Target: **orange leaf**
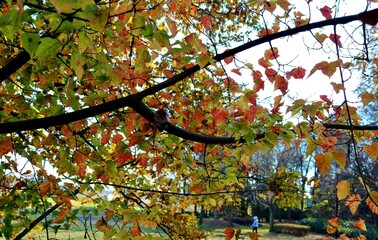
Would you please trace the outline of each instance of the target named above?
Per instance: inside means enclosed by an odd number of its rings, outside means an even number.
[[[341,200],[347,197],[350,193],[350,183],[345,180],[342,181],[341,181],[337,184],[336,189],[337,187],[337,196],[339,200]]]
[[[264,8],[271,13],[273,13],[276,8],[276,3],[273,1],[264,1]]]
[[[199,184],[191,187],[190,188],[191,193],[192,191],[196,193],[197,194],[198,194],[202,193],[204,188],[203,184]]]
[[[331,86],[332,85],[334,89],[337,94],[342,90],[345,90],[345,87],[340,83],[331,82]]]
[[[77,164],[84,163],[86,159],[86,155],[85,155],[78,151],[76,151],[73,156],[73,159]]]
[[[372,192],[371,192],[370,196],[366,199],[366,203],[369,207],[373,213],[378,214],[378,206],[375,204],[378,204],[378,192],[374,191]]]
[[[332,17],[331,15],[332,11],[328,6],[324,6],[324,7],[320,9],[321,12],[323,16],[327,19],[331,19]]]
[[[50,182],[42,182],[42,183],[37,186],[37,187],[40,191],[40,195],[43,196],[52,191],[52,186]]]
[[[331,165],[332,159],[332,155],[331,153],[321,154],[319,153],[315,155],[316,166],[319,170],[323,176],[325,176],[329,170]]]
[[[134,237],[139,236],[141,235],[141,231],[140,227],[136,224],[132,224],[134,225],[130,228],[130,232],[133,236]]]
[[[374,142],[370,145],[366,145],[363,147],[364,151],[368,154],[368,156],[374,160],[377,160],[378,158],[378,150],[377,152],[378,146],[378,142]]]
[[[364,106],[365,106],[374,100],[375,100],[375,98],[374,94],[368,92],[364,92],[360,95],[361,99],[361,100]]]
[[[329,227],[329,225],[326,229],[327,233],[330,234],[334,234],[336,232],[337,228]]]
[[[3,140],[0,145],[0,157],[8,153],[12,150],[13,146],[12,142],[10,138]]]
[[[106,132],[102,132],[101,135],[101,145],[104,145],[108,143],[110,139],[110,135]]]
[[[323,43],[324,42],[327,37],[328,39],[328,36],[324,34],[317,33],[316,32],[315,37],[319,43]]]
[[[86,173],[86,165],[84,164],[80,164],[77,166],[77,170],[76,171],[80,178],[83,179],[85,177]]]
[[[344,152],[340,151],[334,151],[333,154],[334,159],[338,165],[344,169],[346,165],[346,154]]]
[[[257,36],[261,38],[266,36],[269,35],[270,35],[274,32],[270,29],[265,29],[261,31],[260,31],[258,35]]]
[[[211,26],[211,16],[207,15],[203,17],[200,21],[206,30],[209,31]]]
[[[248,232],[247,231],[246,236],[248,236],[250,240],[257,240],[262,236],[257,233],[253,232]]]
[[[123,136],[121,134],[117,133],[118,134],[114,135],[112,139],[112,143],[116,144],[117,146],[119,142],[123,140]]]
[[[342,48],[342,45],[340,40],[340,36],[336,34],[337,35],[331,34],[330,33],[329,38],[331,41],[332,41],[338,46]]]
[[[294,77],[296,79],[303,79],[305,75],[306,71],[305,69],[301,67],[298,67],[291,70],[291,71],[287,73],[287,78],[290,79],[290,77]]]
[[[233,228],[228,228],[226,229],[222,232],[226,235],[225,240],[231,240],[233,238],[235,231]]]
[[[68,208],[65,208],[61,209],[61,210],[57,218],[52,221],[52,223],[59,223],[63,221],[65,217],[70,211],[70,209]]]
[[[320,98],[325,102],[330,105],[332,103],[331,100],[326,96],[328,95],[320,95]]]
[[[276,59],[278,56],[279,58],[278,49],[277,47],[272,47],[274,48],[268,49],[264,52],[264,55],[265,59],[270,60]]]
[[[361,198],[359,194],[351,194],[347,199],[346,206],[349,206],[349,208],[352,214],[354,215],[356,213],[361,202]]]
[[[259,59],[258,62],[259,65],[265,68],[267,68],[271,66],[272,66],[272,62],[271,64],[269,61],[262,57],[262,58]]]
[[[338,217],[336,217],[328,220],[328,224],[332,227],[337,229],[338,227],[339,229],[339,224]]]
[[[359,229],[357,230],[367,231],[366,224],[365,226],[364,220],[360,220],[362,219],[358,220],[357,220],[354,225],[354,228]]]
[[[318,70],[321,70],[323,74],[324,74],[330,78],[336,71],[336,69],[338,66],[339,68],[342,63],[342,61],[340,60],[335,60],[337,61],[329,62],[323,61],[319,63],[316,64],[310,72],[309,77]]]

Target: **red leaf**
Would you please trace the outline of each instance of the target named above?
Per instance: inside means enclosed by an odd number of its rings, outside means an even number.
[[[207,15],[203,17],[200,21],[206,30],[209,31],[211,26],[211,16]]]
[[[86,168],[85,164],[81,164],[77,166],[77,173],[82,180],[85,176],[86,174]]]
[[[79,163],[77,164],[85,162],[86,158],[86,155],[85,155],[78,151],[76,151],[73,156],[73,160],[77,163]]]
[[[225,240],[231,240],[233,238],[235,231],[233,228],[228,228],[224,230],[223,233],[227,235],[226,236]]]
[[[361,13],[358,16],[359,20],[366,24],[373,25],[373,26],[377,24],[378,22],[378,9],[375,9],[370,11]]]
[[[61,210],[57,218],[52,221],[52,223],[59,223],[63,221],[65,217],[70,211],[70,209],[68,208],[65,208],[61,209]]]
[[[116,153],[115,156],[117,160],[118,165],[121,165],[127,162],[127,161],[131,161],[133,158],[132,159],[132,154],[128,151],[121,153]]]
[[[130,147],[140,143],[144,140],[143,134],[142,136],[140,133],[135,133],[133,134],[132,135],[128,137],[129,144],[127,145]]]
[[[241,76],[242,75],[240,71],[240,69],[233,69],[230,71]]]
[[[224,123],[228,115],[227,111],[224,109],[220,109],[218,110],[214,110],[213,113],[213,117],[215,124],[217,124]]]
[[[4,155],[8,153],[12,150],[13,145],[11,139],[9,138],[7,139],[2,141],[0,145],[0,156]]]
[[[336,34],[337,35],[331,34],[330,34],[329,38],[338,46],[342,48],[342,45],[340,40],[340,36]]]
[[[331,19],[332,17],[331,15],[332,11],[328,6],[324,6],[324,7],[320,9],[321,12],[323,16],[327,19]]]
[[[123,140],[123,136],[121,134],[117,134],[115,135],[114,135],[112,139],[112,143],[116,144],[117,146],[119,142]]]
[[[325,102],[330,105],[331,103],[330,99],[325,95],[320,95],[320,98]]]
[[[269,61],[262,57],[262,58],[259,59],[258,62],[259,65],[265,68],[267,68],[271,66],[272,66],[272,62],[271,64]]]
[[[267,68],[265,72],[266,75],[269,81],[272,82],[274,81],[277,74],[278,73],[274,70],[275,69]]]
[[[305,69],[301,67],[298,67],[291,70],[291,71],[287,73],[287,78],[290,79],[290,77],[294,77],[296,79],[303,79],[305,75],[306,71]]]

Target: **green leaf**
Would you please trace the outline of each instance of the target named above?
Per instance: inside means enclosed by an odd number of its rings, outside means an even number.
[[[61,44],[59,41],[59,40],[47,37],[46,38],[42,38],[41,42],[36,51],[35,54],[36,57],[42,60],[45,60],[54,56],[58,53],[62,45]]]
[[[41,40],[40,36],[38,34],[34,33],[28,33],[26,32],[21,35],[21,41],[24,49],[28,52],[32,59],[36,51]]]

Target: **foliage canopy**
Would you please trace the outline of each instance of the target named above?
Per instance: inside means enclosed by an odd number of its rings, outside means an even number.
[[[378,213],[378,192],[365,181],[358,157],[365,154],[373,160],[377,159],[377,126],[365,123],[371,119],[361,119],[358,109],[361,105],[350,102],[346,86],[348,79],[358,78],[369,66],[378,64],[378,58],[369,52],[377,22],[378,10],[373,10],[374,0],[364,1],[366,9],[354,15],[343,16],[344,2],[338,1],[333,7],[310,1],[258,0],[227,1],[133,0],[87,0],[13,1],[0,1],[0,83],[0,157],[0,186],[1,232],[6,238],[19,239],[38,224],[54,226],[60,224],[67,228],[77,220],[76,216],[87,217],[88,209],[71,206],[74,199],[90,199],[100,216],[95,225],[108,238],[115,236],[120,239],[151,237],[145,229],[150,228],[172,238],[202,238],[204,233],[198,230],[195,215],[182,213],[197,203],[209,209],[235,204],[238,200],[236,194],[244,189],[244,179],[253,177],[251,158],[256,151],[268,153],[279,144],[289,147],[305,144],[307,157],[313,155],[320,174],[327,175],[333,161],[346,172],[351,164],[357,166],[356,172],[365,191],[364,195],[355,194],[346,180],[338,183],[338,197],[347,201],[353,213],[361,202],[365,202],[373,212]],[[293,61],[280,61],[283,50],[276,41],[306,34],[303,42],[310,54],[327,51],[329,59],[315,59],[312,67]],[[329,79],[335,95],[341,95],[342,103],[336,103],[332,95],[321,95],[318,100],[290,97],[290,89],[296,81],[317,81],[315,77]],[[359,94],[362,105],[375,104],[377,99],[376,72],[369,72],[374,77],[373,86]],[[284,190],[271,175],[268,183],[276,189],[265,189],[280,195]],[[242,51],[252,52],[261,47],[248,62],[239,57]],[[109,188],[114,191],[112,200],[103,197],[102,192]],[[270,96],[268,104],[262,100],[267,90]],[[288,177],[284,170],[277,170]]]

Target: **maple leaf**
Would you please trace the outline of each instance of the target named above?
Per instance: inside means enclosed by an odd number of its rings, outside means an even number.
[[[375,98],[374,94],[368,92],[364,92],[360,95],[361,99],[361,100],[364,106],[365,106],[374,100],[375,100]]]
[[[359,229],[357,230],[367,231],[366,224],[365,226],[364,220],[359,219],[358,221],[357,219],[354,225],[354,228]]]
[[[331,105],[332,102],[331,101],[326,95],[320,95],[320,98],[329,105]]]
[[[43,196],[52,191],[52,184],[49,182],[43,182],[37,186],[37,190],[38,188],[40,191],[40,195]]]
[[[337,187],[337,196],[339,200],[341,200],[347,197],[350,193],[350,183],[345,180],[342,181],[341,181],[337,184],[336,189]]]
[[[344,88],[343,84],[339,83],[331,82],[331,86],[332,85],[334,89],[337,94],[342,90],[345,90],[345,86]]]
[[[59,213],[57,218],[52,221],[52,223],[59,223],[63,222],[63,219],[64,221],[66,215],[70,212],[70,209],[67,207],[62,209],[61,210]]]
[[[130,233],[131,233],[133,237],[139,236],[141,235],[141,231],[140,227],[136,224],[134,223],[132,227],[130,229]]]
[[[211,26],[211,16],[209,15],[207,15],[203,17],[202,18],[200,21],[206,30],[209,31]]]
[[[258,62],[259,65],[265,68],[267,68],[273,65],[273,64],[264,58],[263,57],[259,59]]]
[[[228,228],[226,229],[222,232],[226,235],[225,240],[231,240],[233,238],[235,231],[233,228]]]
[[[333,42],[338,46],[342,48],[342,45],[340,40],[340,36],[336,34],[336,35],[332,33],[332,34],[329,35],[329,39]]]
[[[0,157],[10,152],[11,151],[12,151],[13,146],[12,142],[10,138],[6,138],[8,139],[3,140],[0,145]]]
[[[341,66],[342,62],[340,59],[332,62],[323,61],[319,63],[316,64],[310,72],[309,77],[318,70],[321,70],[323,74],[324,74],[330,78],[336,71],[336,68]]]
[[[332,15],[332,11],[331,8],[327,7],[329,6],[325,6],[320,9],[320,10],[322,14],[326,19],[330,19],[332,18],[331,13]]]
[[[286,78],[289,79],[292,77],[294,77],[296,79],[303,79],[305,77],[306,71],[305,69],[301,67],[298,67],[291,70],[291,71],[286,73]]]
[[[271,13],[273,13],[276,8],[276,2],[272,1],[266,1],[262,2],[264,3],[264,8]]]
[[[115,155],[115,156],[117,160],[118,165],[123,165],[125,163],[129,161],[132,161],[133,159],[131,152],[127,151],[123,152],[117,152]]]
[[[322,174],[324,176],[327,174],[330,168],[332,160],[332,156],[331,153],[329,153],[323,154],[319,153],[315,155],[316,166]]]
[[[228,114],[228,113],[226,109],[220,109],[218,110],[214,110],[212,113],[215,125],[216,124],[226,123],[225,122],[227,118]]]
[[[347,198],[346,205],[347,206],[348,206],[350,211],[354,216],[355,214],[356,213],[359,206],[361,202],[361,198],[359,194],[352,194]]]
[[[277,58],[278,56],[279,58],[278,49],[277,47],[272,47],[274,48],[267,49],[264,53],[264,58],[267,60],[272,60]]]

